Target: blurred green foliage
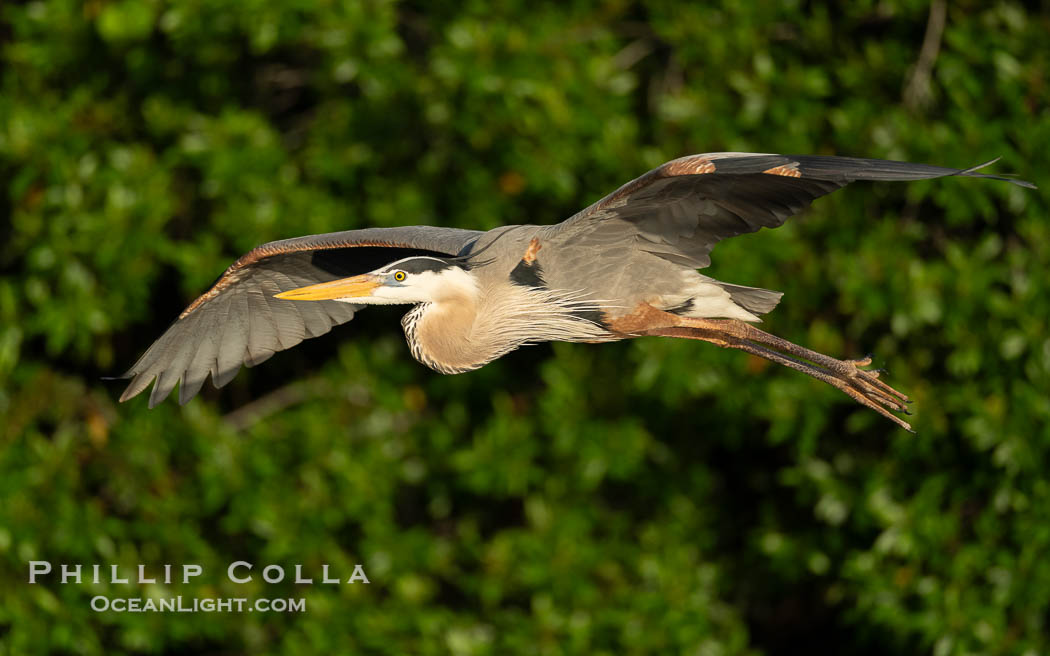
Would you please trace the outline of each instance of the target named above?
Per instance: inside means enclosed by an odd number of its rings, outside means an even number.
[[[716,248],[712,273],[722,280],[786,291],[766,328],[818,350],[850,357],[873,351],[896,385],[917,399],[913,436],[805,376],[696,342],[654,339],[602,346],[556,344],[529,348],[470,374],[441,377],[411,360],[392,311],[375,309],[183,406],[115,402],[123,386],[99,378],[120,373],[235,256],[267,240],[357,227],[432,224],[478,228],[558,221],[650,167],[682,154],[726,150],[844,154],[968,166],[1002,155],[995,169],[1050,184],[1050,9],[1012,1],[952,1],[936,58],[917,66],[930,12],[919,0],[808,2],[413,3],[289,0],[52,0],[0,5],[0,273],[0,654],[230,653],[683,654],[891,653],[1038,654],[1050,652],[1050,398],[1050,225],[1044,193],[979,179],[850,186],[781,229],[735,239]],[[28,560],[91,564],[200,563],[207,573],[191,585],[27,585]],[[91,611],[93,596],[306,597],[306,614],[142,614]],[[223,571],[234,560],[349,573],[361,562],[371,585],[230,584]],[[916,94],[901,100],[917,70]]]

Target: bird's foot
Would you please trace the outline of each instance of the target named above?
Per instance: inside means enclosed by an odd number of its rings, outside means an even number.
[[[829,360],[819,363],[829,370],[830,376],[824,380],[847,394],[858,402],[868,407],[907,430],[913,432],[909,423],[892,413],[897,412],[912,415],[906,406],[912,401],[905,395],[879,379],[883,369],[868,370],[860,368],[870,366],[872,360],[871,356],[855,360]]]

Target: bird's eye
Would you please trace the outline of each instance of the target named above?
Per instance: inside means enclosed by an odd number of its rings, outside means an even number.
[[[402,282],[406,279],[406,275],[404,271],[396,271],[393,276],[394,280],[398,282]]]

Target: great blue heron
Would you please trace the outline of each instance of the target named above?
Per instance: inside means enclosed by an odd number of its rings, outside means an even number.
[[[908,430],[910,425],[890,411],[906,412],[907,397],[880,380],[878,372],[864,369],[872,359],[838,360],[756,329],[752,324],[777,305],[783,293],[721,282],[696,272],[710,264],[709,253],[721,239],[780,225],[815,199],[856,180],[905,181],[957,175],[1005,180],[1031,188],[1032,183],[961,170],[901,162],[839,157],[738,153],[708,153],[674,159],[634,180],[558,225],[510,225],[486,231],[424,226],[364,229],[302,237],[263,244],[236,260],[209,290],[192,302],[123,377],[132,379],[120,401],[136,396],[156,379],[148,404],[153,408],[179,383],[181,404],[196,395],[210,372],[216,388],[230,382],[242,365],[253,366],[307,338],[324,334],[368,304],[414,304],[401,321],[414,358],[434,370],[449,374],[474,370],[523,345],[547,341],[600,342],[643,336],[664,336],[704,340],[723,347],[739,349],[802,372],[830,384]]]

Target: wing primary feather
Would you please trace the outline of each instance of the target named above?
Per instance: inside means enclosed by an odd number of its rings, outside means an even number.
[[[183,339],[176,339],[176,332],[166,337],[165,342],[167,348],[163,360],[157,358],[150,364],[154,368],[164,367],[158,375],[151,398],[152,403],[156,394],[160,394],[157,402],[161,401],[168,396],[176,384],[185,378],[185,373],[190,367],[200,347],[200,342],[195,336],[202,334],[203,313],[195,316],[190,316],[179,322],[176,329],[177,333]],[[180,398],[183,392],[180,386]]]
[[[974,172],[993,163],[999,158],[965,169],[959,169],[899,161],[844,157],[797,155],[786,155],[788,159],[797,162],[803,177],[811,176],[820,179],[839,179],[847,181],[859,180],[882,181],[907,181],[952,176],[960,176],[991,179],[1009,182],[1023,187],[1036,188],[1032,183],[1014,178]]]
[[[148,387],[155,377],[154,375],[136,374],[131,377],[131,381],[119,399],[121,403],[139,394]],[[130,376],[126,375],[121,378],[126,378]]]
[[[249,311],[250,322],[249,320],[250,332],[246,343],[251,357],[248,361],[250,366],[255,366],[271,356],[275,351],[274,346],[279,345],[276,326],[272,319],[272,312],[261,289],[252,289],[246,294]]]
[[[216,319],[214,313],[203,312],[196,327],[197,331],[198,347],[196,352],[183,373],[179,383],[179,405],[184,405],[191,399],[198,394],[209,374],[218,348],[215,341]]]
[[[272,277],[261,282],[262,295],[268,309],[268,313],[274,325],[275,335],[279,350],[286,350],[300,343],[304,337],[301,327],[301,316],[298,312],[296,302],[283,301],[273,298],[273,296],[284,291]],[[276,305],[280,303],[287,303],[287,307]],[[290,285],[288,289],[294,288]]]
[[[248,341],[250,334],[250,325],[246,295],[237,291],[232,291],[229,303],[229,311],[227,319],[224,323],[221,338],[218,344],[217,361],[216,370],[213,374],[213,383],[220,388],[229,383],[239,370],[243,363]]]
[[[149,398],[149,408],[153,408],[167,397],[170,393],[179,379],[179,375],[174,369],[166,368],[160,371]]]

